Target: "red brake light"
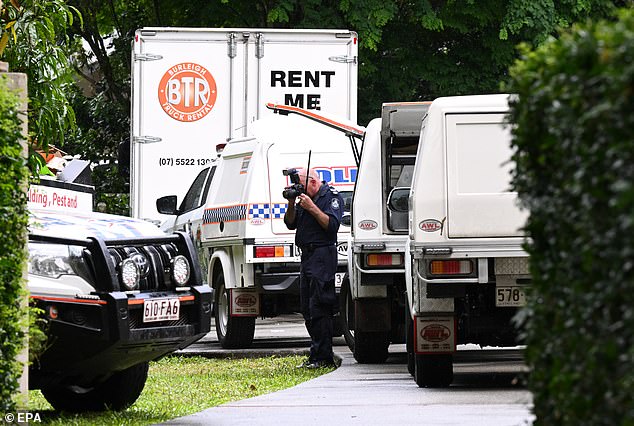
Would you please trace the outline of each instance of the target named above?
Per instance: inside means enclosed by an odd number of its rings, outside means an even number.
[[[473,265],[471,260],[435,260],[430,262],[429,266],[430,274],[433,275],[467,275],[473,273]]]
[[[255,257],[258,258],[262,258],[275,257],[275,247],[273,246],[258,246],[260,247],[255,247]]]
[[[254,246],[254,258],[264,258],[287,257],[291,256],[291,245],[279,245],[277,246]]]
[[[366,254],[366,266],[371,267],[382,267],[403,266],[403,255],[399,253],[376,253],[371,254]]]

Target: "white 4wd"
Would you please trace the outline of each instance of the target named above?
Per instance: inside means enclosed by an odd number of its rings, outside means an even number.
[[[29,371],[29,387],[40,390],[55,409],[73,411],[123,409],[135,402],[144,387],[148,370],[148,362],[195,342],[209,331],[212,295],[209,287],[202,285],[199,265],[189,236],[182,233],[166,234],[150,223],[125,217],[88,212],[54,211],[30,208],[28,280],[31,302],[44,311],[48,340]]]

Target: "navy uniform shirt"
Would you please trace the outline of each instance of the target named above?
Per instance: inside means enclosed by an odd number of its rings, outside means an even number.
[[[338,191],[324,182],[323,181],[316,198],[313,200],[319,209],[329,216],[328,230],[324,230],[313,216],[307,212],[300,206],[296,205],[296,214],[294,223],[288,225],[289,229],[297,229],[296,233],[295,242],[300,249],[305,250],[310,247],[318,247],[330,245],[336,245],[337,239],[337,234],[343,213],[344,203],[342,198]]]

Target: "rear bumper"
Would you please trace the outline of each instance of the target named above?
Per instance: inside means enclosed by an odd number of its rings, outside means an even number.
[[[45,350],[31,367],[29,378],[31,389],[39,388],[54,384],[68,384],[88,386],[105,379],[113,372],[122,370],[139,363],[156,359],[164,355],[187,346],[199,339],[210,331],[212,293],[208,286],[195,286],[184,292],[167,292],[145,293],[131,299],[123,292],[113,292],[102,295],[100,299],[78,299],[32,296],[37,306],[43,309],[49,321],[48,340]],[[143,299],[163,298],[178,297],[180,301],[180,310],[178,320],[143,323]],[[50,315],[54,307],[57,314]]]

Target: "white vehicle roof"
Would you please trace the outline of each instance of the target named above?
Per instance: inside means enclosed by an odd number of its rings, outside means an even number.
[[[423,125],[410,197],[411,206],[410,233],[416,241],[441,242],[451,239],[523,237],[522,228],[528,212],[518,209],[517,194],[511,190],[512,153],[510,127],[507,123],[509,94],[496,94],[440,98],[433,101]]]
[[[64,212],[42,209],[29,209],[29,233],[32,234],[74,239],[81,239],[89,237],[99,237],[104,239],[131,238],[153,236],[165,236],[164,232],[154,225],[146,221],[126,217],[93,212]]]

